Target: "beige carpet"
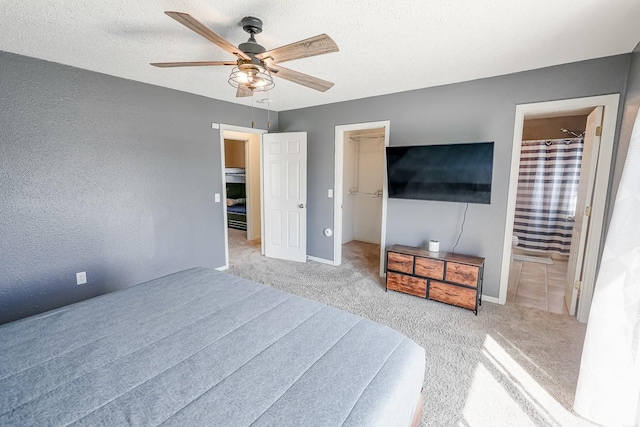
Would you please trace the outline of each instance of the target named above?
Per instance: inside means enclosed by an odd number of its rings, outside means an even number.
[[[569,317],[513,305],[501,305],[484,302],[477,316],[470,311],[384,289],[384,279],[378,276],[379,246],[354,241],[343,247],[343,265],[336,267],[310,261],[305,264],[265,258],[261,256],[259,243],[248,243],[243,232],[230,230],[230,273],[333,306],[389,326],[405,334],[426,349],[426,369],[423,426],[575,426],[592,425],[578,417],[571,411],[577,379],[585,326]]]

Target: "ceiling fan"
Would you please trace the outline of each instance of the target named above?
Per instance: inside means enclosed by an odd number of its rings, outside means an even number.
[[[164,68],[170,67],[211,66],[234,66],[228,82],[237,89],[236,97],[251,96],[256,91],[266,91],[275,87],[271,75],[323,92],[331,88],[335,84],[321,79],[277,65],[282,62],[335,52],[339,50],[335,42],[327,35],[323,34],[280,47],[268,51],[255,41],[255,35],[262,32],[262,21],[254,17],[244,17],[241,22],[243,29],[250,35],[249,40],[237,47],[186,13],[166,11],[167,15],[238,58],[236,61],[212,61],[151,63],[151,65]]]

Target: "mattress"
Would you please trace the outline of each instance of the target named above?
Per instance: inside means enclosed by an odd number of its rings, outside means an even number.
[[[337,309],[216,270],[194,268],[66,307],[0,326],[0,426],[48,425],[196,425],[239,426],[255,425],[372,426],[409,426],[424,377],[425,350],[395,330]]]
[[[247,212],[246,205],[234,205],[232,206],[228,206],[227,208],[227,212],[232,213],[241,214],[246,215],[246,210]]]

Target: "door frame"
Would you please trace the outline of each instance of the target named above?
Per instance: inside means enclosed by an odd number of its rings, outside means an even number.
[[[333,265],[337,266],[341,265],[342,259],[342,237],[343,233],[342,226],[343,179],[344,173],[344,134],[349,131],[373,129],[378,128],[384,128],[385,140],[385,148],[389,146],[390,126],[390,120],[384,121],[368,122],[345,125],[339,125],[335,126],[335,157],[334,180],[334,250]],[[387,183],[386,160],[386,149],[384,153],[383,179],[382,215],[381,224],[380,259],[380,276],[384,276],[385,266],[386,236],[388,192]]]
[[[601,145],[596,168],[596,178],[594,184],[591,217],[587,230],[588,238],[585,248],[583,278],[577,313],[577,320],[583,323],[587,323],[595,283],[598,257],[601,244],[608,190],[620,95],[616,94],[526,104],[516,104],[514,129],[505,228],[499,298],[498,301],[501,305],[506,303],[511,255],[512,237],[514,225],[522,134],[525,116],[529,115],[549,113],[549,114],[566,112],[600,106],[604,107],[602,126]]]
[[[229,131],[243,133],[256,134],[260,135],[260,162],[262,165],[262,153],[263,149],[262,142],[262,134],[268,133],[268,130],[244,127],[224,124],[219,124],[219,135],[221,159],[222,197],[221,201],[223,209],[224,234],[225,256],[225,264],[218,270],[227,270],[229,267],[229,255],[228,222],[226,204],[226,187],[225,164],[225,146],[224,137],[225,131]],[[261,233],[261,249],[263,255],[264,253],[264,223],[263,200],[263,189],[261,188],[260,199]],[[260,183],[261,187],[263,182],[262,169],[261,167],[260,176]]]

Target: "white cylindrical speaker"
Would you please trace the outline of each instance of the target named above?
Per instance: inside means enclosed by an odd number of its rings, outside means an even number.
[[[428,246],[429,251],[432,252],[439,252],[439,241],[437,240],[430,240]]]

